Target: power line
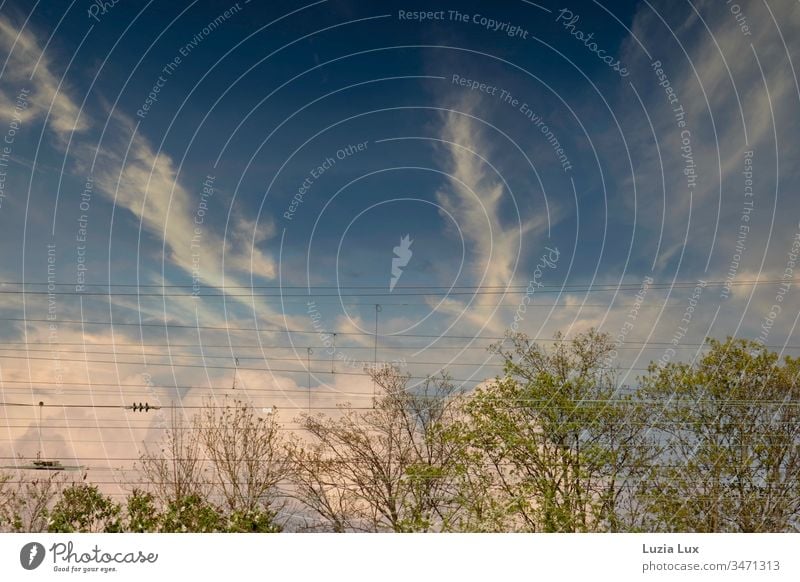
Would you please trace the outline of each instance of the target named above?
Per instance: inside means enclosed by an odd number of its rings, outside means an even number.
[[[141,457],[68,457],[63,460],[73,462],[138,462],[142,461]],[[372,464],[371,460],[355,458],[337,458],[335,459],[327,459],[319,462],[315,460],[306,460],[305,463],[313,465],[342,464],[358,465],[363,464]],[[182,461],[190,461],[208,463],[214,463],[213,459],[202,457],[168,457],[169,460]],[[652,465],[661,468],[685,468],[685,464],[661,463],[655,463]],[[90,468],[94,471],[120,471],[128,467],[103,467],[99,466]],[[500,462],[496,464],[488,463],[482,466],[491,466],[512,467],[516,464],[509,462]],[[640,479],[629,477],[627,478],[638,483],[649,482],[650,478],[644,477]],[[23,460],[18,457],[0,456],[0,460]],[[260,458],[237,458],[238,461],[258,461]],[[685,482],[681,477],[662,481],[671,482]],[[434,467],[437,463],[431,463]]]
[[[384,297],[391,298],[411,296],[473,296],[519,294],[527,292],[527,285],[510,285],[504,286],[482,287],[478,286],[470,287],[465,286],[458,289],[471,289],[464,291],[442,286],[434,287],[423,286],[409,287],[405,289],[428,289],[425,291],[387,292],[384,287],[353,287],[360,289],[383,289],[379,292],[343,292],[340,287],[311,287],[316,288],[338,289],[336,293],[316,292],[296,293],[304,287],[292,287],[293,293],[226,293],[223,288],[213,293],[201,293],[191,292],[177,293],[165,292],[159,293],[149,292],[76,291],[8,289],[0,289],[0,294],[21,294],[55,296],[156,297],[237,297],[276,297],[280,298],[293,297],[311,298],[318,297]],[[635,291],[641,290],[641,284],[631,284],[553,285],[536,287],[536,293],[577,293]],[[706,281],[704,287],[765,285],[783,283],[782,279],[775,280],[725,281]],[[650,289],[678,289],[693,288],[699,285],[697,281],[685,282],[653,283],[647,287]],[[287,287],[271,287],[281,291]],[[175,286],[174,288],[187,288],[184,286]]]
[[[662,479],[649,484],[656,485],[667,483],[677,483],[692,487],[696,487],[704,485],[708,486],[707,482],[700,480],[691,481],[686,479]],[[91,483],[97,485],[113,485],[140,486],[148,484],[141,480],[126,480],[104,481],[91,480]],[[631,479],[634,483],[617,484],[615,489],[626,490],[637,489],[648,482],[641,480]],[[703,499],[719,501],[724,498],[722,494],[710,494],[704,495],[692,494],[691,500],[699,500]],[[202,485],[213,485],[228,484],[232,481],[193,480],[191,484]],[[447,477],[432,475],[415,475],[414,480],[428,480],[433,481],[443,479]],[[747,495],[749,499],[766,498],[773,498],[775,493],[756,493],[752,492]],[[28,484],[30,480],[9,480],[5,483],[14,484]],[[653,493],[646,496],[662,498],[664,493]],[[88,473],[96,469],[87,468]],[[244,481],[236,481],[236,483],[247,483]],[[69,487],[70,481],[64,483]],[[22,468],[11,470],[22,471]],[[494,486],[493,489],[499,489],[499,486]],[[287,497],[287,495],[280,496]]]
[[[670,400],[670,407],[687,406],[696,406],[708,403],[721,406],[740,406],[745,407],[774,405],[774,406],[790,408],[800,407],[800,401],[772,400],[761,399],[745,400],[701,399],[688,399],[684,400]],[[121,405],[86,403],[59,404],[12,402],[0,401],[0,406],[32,408],[55,408],[59,409],[74,408],[87,410],[94,409],[129,409],[130,405]],[[569,406],[605,404],[611,404],[636,406],[665,404],[660,400],[632,400],[616,398],[606,398],[602,399],[576,399]],[[504,404],[498,404],[497,408],[508,409],[534,409],[533,404],[539,404],[550,405],[552,401],[547,399],[511,398],[504,400]],[[235,407],[207,404],[197,405],[160,405],[160,409],[202,409],[225,410]],[[324,410],[374,410],[373,406],[315,406],[311,409]],[[426,398],[419,396],[421,400],[439,401],[448,399],[448,396]],[[307,406],[288,406],[280,406],[278,410],[287,409],[305,409]],[[678,421],[679,424],[693,424],[688,421]],[[786,421],[795,424],[800,425],[800,421]],[[527,405],[511,404],[505,403],[528,403]]]
[[[1,384],[22,384],[31,385],[30,390],[44,386],[77,386],[84,387],[91,392],[97,387],[141,388],[151,388],[194,390],[212,390],[223,391],[230,390],[230,386],[209,386],[187,385],[166,385],[158,386],[151,384],[143,384],[128,383],[130,384],[94,382],[90,384],[86,382],[67,382],[45,381],[13,380],[3,380]],[[307,390],[301,389],[276,388],[274,393],[295,392],[305,394]],[[259,388],[248,388],[247,393],[258,392],[265,392],[269,389]],[[23,390],[23,388],[4,388],[0,387],[0,392],[12,390]],[[335,394],[347,394],[360,395],[361,393],[348,392],[344,391],[341,392],[337,390]],[[318,389],[323,387],[317,386]]]
[[[272,350],[297,350],[300,346],[296,344],[283,346],[277,345],[261,346],[252,344],[248,345],[233,343],[219,344],[189,343],[158,343],[134,341],[130,343],[120,343],[119,349],[134,349],[141,353],[140,347],[160,347],[206,349],[205,348],[267,351]],[[390,345],[384,344],[384,349],[397,350],[422,350],[426,351],[439,350],[489,350],[492,345],[486,344],[481,346],[467,345],[441,346],[412,346]],[[51,345],[48,341],[35,340],[33,341],[0,341],[0,345],[43,346],[76,346],[95,347],[100,345],[83,341],[79,342],[72,342],[54,341]],[[663,346],[671,345],[671,342],[626,340],[624,345],[614,349],[619,350],[659,349]],[[355,345],[339,345],[337,351],[373,350],[373,346]],[[560,340],[549,338],[530,338],[531,341],[546,343],[561,343],[574,341],[570,339]],[[681,346],[672,346],[677,349],[682,348],[708,347],[707,343],[687,342],[681,342]],[[800,345],[763,344],[763,347],[778,349],[800,349]],[[83,349],[71,352],[50,348],[42,351],[72,353],[84,353]],[[320,345],[310,345],[314,349],[332,349],[332,346]],[[13,348],[18,351],[24,351],[30,348]],[[109,353],[124,354],[120,351]],[[383,336],[393,338],[403,336]],[[0,348],[10,351],[12,348]],[[332,336],[339,332],[331,332]],[[441,336],[445,339],[451,336]]]
[[[291,289],[295,290],[318,289],[374,289],[383,290],[387,288],[386,284],[367,285],[361,283],[357,284],[319,285],[283,285],[279,284],[259,285],[226,285],[214,286],[201,284],[199,288],[218,289]],[[394,289],[483,289],[501,290],[511,288],[524,289],[528,286],[524,284],[510,284],[505,285],[396,285]],[[109,287],[116,288],[120,287],[149,288],[178,288],[193,289],[197,288],[197,283],[177,284],[110,283],[86,283],[83,287]],[[542,288],[606,288],[615,289],[621,287],[630,287],[641,288],[641,283],[603,283],[583,284],[577,283],[561,285],[542,285]],[[750,279],[730,281],[721,280],[704,282],[704,286],[743,285],[753,285],[783,283],[784,279]],[[74,283],[63,283],[11,281],[0,281],[0,285],[26,286],[26,285],[47,287],[51,285],[59,286],[74,287]],[[695,287],[700,283],[696,280],[684,280],[658,283],[654,282],[647,287],[659,286],[663,287],[688,286]]]
[[[101,419],[101,422],[113,422],[125,423],[116,425],[100,424],[77,425],[73,424],[54,425],[48,424],[47,430],[57,429],[62,430],[87,430],[132,431],[175,430],[186,431],[197,430],[191,426],[171,426],[159,425],[155,419],[152,424],[146,425],[131,424],[129,419],[122,418],[120,419]],[[281,422],[275,427],[279,430],[293,432],[309,432],[306,427],[298,423],[285,423]],[[0,424],[0,429],[31,429],[31,424]],[[19,438],[0,438],[0,441],[13,442],[21,441],[34,442],[39,440],[35,437],[26,439]],[[755,432],[751,434],[757,438],[777,436],[785,437],[785,434],[777,433],[761,433]],[[105,437],[102,441],[95,439],[81,442],[99,444],[106,441]],[[43,442],[53,442],[64,443],[64,439],[43,439]],[[776,426],[795,426],[796,424],[787,422],[774,425]],[[369,428],[369,425],[359,424],[358,428]],[[642,424],[639,426],[650,427],[650,424]],[[121,443],[127,443],[131,441],[115,441]],[[735,448],[740,445],[728,445]],[[91,421],[90,417],[82,420]]]
[[[187,353],[174,353],[135,351],[135,346],[130,346],[134,351],[75,350],[59,350],[24,348],[6,348],[0,347],[0,352],[12,352],[60,354],[99,355],[130,356],[141,356],[171,358],[215,359],[257,361],[271,360],[280,361],[302,361],[301,356],[289,357],[284,357],[271,355],[267,356],[238,356],[234,358],[230,354],[222,355]],[[471,363],[434,362],[413,360],[414,364],[455,365],[475,365]],[[312,362],[328,363],[330,359],[311,359]],[[487,357],[500,357],[499,354],[490,353]],[[24,355],[14,356],[24,360]],[[314,347],[310,346],[306,349],[311,349],[313,354]],[[374,363],[378,362],[376,357]],[[393,348],[385,348],[390,350]]]
[[[60,358],[30,356],[23,358],[0,354],[0,359],[18,359],[42,361],[109,364],[123,366],[144,366],[143,362],[131,362],[127,361]],[[186,364],[171,362],[148,362],[145,366],[178,368],[194,368],[228,370],[236,370],[236,366],[229,366],[205,364]],[[271,367],[260,368],[252,367],[239,367],[238,370],[262,372],[307,373],[306,368],[294,369]],[[340,370],[334,375],[373,377],[369,372],[353,372]],[[330,370],[307,370],[314,375],[331,375]],[[449,378],[454,382],[481,382],[485,380]],[[411,375],[407,377],[413,380],[427,380],[430,376],[421,376]],[[480,363],[475,365],[480,368]]]
[[[52,324],[80,325],[123,326],[188,329],[193,330],[204,329],[229,332],[249,332],[272,333],[332,335],[332,331],[308,329],[274,328],[192,325],[167,322],[159,323],[150,323],[79,320],[50,320],[42,318],[0,318],[1,321],[38,322]],[[508,336],[472,335],[452,335],[409,333],[390,333],[378,335],[383,339],[402,338],[410,338],[448,340],[467,340],[471,341],[482,340],[499,341],[508,340]],[[653,341],[629,340],[624,341],[629,345],[656,345],[673,346],[673,341]],[[528,337],[531,342],[564,343],[571,343],[576,340],[569,338],[556,339],[552,338]],[[375,334],[367,332],[345,331],[335,331],[337,335],[359,336],[373,338]],[[700,343],[680,342],[685,346],[704,346],[706,342]],[[773,347],[783,348],[782,344]],[[796,349],[800,346],[790,346]]]
[[[385,292],[365,293],[323,293],[305,294],[245,293],[235,294],[218,292],[210,294],[170,293],[158,293],[146,292],[142,293],[122,292],[108,293],[110,292],[74,291],[56,291],[4,290],[0,289],[0,294],[15,294],[53,296],[69,296],[134,297],[178,297],[185,298],[189,297],[216,298],[245,297],[275,297],[279,298],[294,297],[310,298],[321,297],[389,297],[453,295],[457,296],[468,295],[495,295],[516,294],[524,292],[524,289],[518,291],[510,290],[486,291],[442,291],[395,293],[390,294]],[[550,291],[537,289],[537,292],[555,292],[559,290]]]
[[[310,367],[295,369],[275,367],[245,367],[203,363],[152,362],[109,360],[102,360],[83,358],[69,358],[7,355],[0,354],[0,359],[25,360],[56,362],[107,364],[118,366],[144,366],[178,368],[195,368],[225,370],[239,370],[260,372],[307,373],[318,375],[344,375],[348,376],[373,377],[371,372],[339,371],[333,373],[329,370],[311,370]],[[437,366],[442,369],[455,365],[470,366],[480,369],[486,367],[497,367],[501,365],[477,362],[473,364],[465,363],[458,364],[451,362],[412,362],[411,363]],[[464,379],[458,378],[447,378],[453,382],[482,382],[487,379],[478,380],[471,378]],[[406,375],[410,380],[428,380],[432,376]],[[621,366],[620,369],[640,371],[645,371],[649,368]],[[264,361],[268,364],[270,359],[285,361],[285,358],[250,358]],[[301,364],[302,360],[295,358],[290,360]],[[315,362],[327,363],[327,360],[315,360]],[[368,368],[368,364],[364,361],[364,367]],[[610,367],[605,369],[613,370],[617,368]],[[123,354],[133,356],[136,354]],[[162,357],[173,357],[166,355]]]
[[[48,425],[47,429],[80,430],[122,430],[126,431],[141,430],[145,430],[149,431],[156,430],[194,430],[194,427],[176,427],[158,426],[155,422],[150,425],[132,425],[128,424],[120,425],[97,425],[93,424],[87,425]],[[5,425],[0,425],[0,429],[27,429],[31,428],[29,424],[10,424]],[[289,426],[281,425],[277,427],[279,430],[294,431],[306,431],[306,428],[302,426]],[[52,442],[64,442],[61,440],[52,440]],[[97,440],[92,440],[93,443],[101,443]],[[119,422],[125,422],[125,419],[120,419]]]
[[[316,330],[304,330],[285,328],[273,328],[218,326],[180,324],[170,322],[156,323],[122,322],[82,320],[50,320],[43,318],[0,318],[0,321],[34,322],[39,323],[75,325],[128,326],[141,327],[172,328],[196,330],[201,329],[230,332],[247,332],[325,335],[333,332],[327,332]],[[459,336],[449,335],[445,336],[430,334],[387,334],[382,337],[395,338],[401,337],[406,338],[449,339],[465,339],[474,340],[478,339],[501,340],[506,337],[488,336]],[[366,332],[344,331],[336,331],[337,335],[362,336],[373,337],[374,334]],[[542,341],[555,341],[551,339]]]

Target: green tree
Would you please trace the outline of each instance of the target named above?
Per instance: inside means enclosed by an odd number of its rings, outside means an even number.
[[[10,482],[11,476],[5,473],[0,473],[0,532],[7,531],[11,529],[13,523],[14,505],[14,492]]]
[[[73,484],[64,489],[51,511],[48,531],[58,533],[85,532],[121,532],[120,514],[121,510],[119,505],[109,498],[103,495],[95,485],[81,484]]]
[[[513,334],[493,349],[504,359],[504,375],[474,393],[466,406],[467,418],[462,424],[459,437],[466,442],[473,460],[464,466],[478,487],[495,492],[491,504],[480,498],[474,512],[487,527],[505,530],[564,532],[620,530],[629,528],[634,511],[635,498],[630,492],[650,454],[643,431],[647,421],[647,409],[638,403],[635,392],[617,388],[613,374],[606,364],[613,345],[608,335],[591,330],[568,341],[559,334],[552,349],[545,349],[522,334]]]
[[[248,512],[236,511],[227,516],[227,525],[225,531],[231,533],[277,533],[283,530],[277,522],[275,513],[267,509],[255,509]]]
[[[196,533],[208,533],[224,531],[225,527],[225,518],[214,505],[200,496],[192,494],[180,499],[170,501],[164,511],[161,521],[160,531],[171,533],[189,532]]]
[[[56,473],[31,479],[12,482],[8,476],[0,486],[0,531],[23,532],[45,532],[48,528],[50,510],[64,482],[63,476]]]
[[[727,532],[764,532],[797,531],[800,527],[800,453],[800,360],[789,358],[780,361],[778,355],[753,342],[729,339],[725,343],[709,339],[709,350],[694,364],[672,363],[663,367],[652,365],[642,383],[645,395],[658,413],[653,422],[653,438],[666,444],[663,455],[653,467],[641,495],[649,504],[653,520],[650,529],[672,531]]]
[[[126,503],[126,517],[124,527],[125,531],[134,533],[153,532],[159,531],[162,517],[160,512],[157,506],[155,496],[151,493],[136,488],[127,496]]]

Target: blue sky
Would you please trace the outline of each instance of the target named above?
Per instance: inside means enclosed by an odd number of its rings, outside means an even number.
[[[3,3],[0,7],[0,134],[9,139],[0,210],[0,313],[4,346],[0,382],[7,400],[127,403],[134,400],[191,402],[221,393],[234,383],[257,402],[287,408],[287,421],[305,405],[308,386],[318,407],[372,396],[363,364],[395,361],[416,378],[445,369],[467,388],[500,372],[484,348],[511,327],[542,339],[598,327],[619,339],[620,382],[631,383],[650,360],[692,359],[705,336],[758,338],[782,352],[796,355],[797,294],[791,257],[800,219],[797,185],[799,97],[797,74],[800,10],[796,3],[618,2],[262,2],[119,3],[100,11],[96,3]],[[92,412],[52,410],[52,422],[89,419],[97,425],[119,423],[129,432],[103,439],[123,448],[160,420],[118,416],[99,423]],[[31,411],[23,410],[2,444],[14,454],[31,455]],[[395,288],[389,291],[395,248],[406,234],[414,241]],[[56,454],[81,457],[77,439],[52,435]],[[380,304],[378,355],[374,351],[375,304]],[[193,283],[213,297],[191,297]],[[60,294],[47,296],[48,273]]]

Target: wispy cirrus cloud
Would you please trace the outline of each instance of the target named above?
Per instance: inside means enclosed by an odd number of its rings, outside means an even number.
[[[164,243],[167,260],[190,275],[197,270],[196,253],[192,246],[202,185],[184,186],[173,158],[164,150],[156,150],[126,114],[118,110],[106,113],[111,116],[100,143],[93,142],[88,132],[93,126],[92,117],[87,111],[81,111],[67,84],[61,79],[56,59],[42,50],[43,42],[30,27],[20,28],[7,16],[0,16],[0,45],[9,55],[0,82],[0,112],[10,117],[15,106],[15,96],[21,88],[32,87],[28,107],[21,112],[25,120],[46,119],[48,128],[58,139],[63,150],[72,132],[82,133],[70,143],[70,153],[74,160],[73,171],[82,177],[92,173],[98,191],[108,200],[132,213],[147,233]],[[202,224],[202,278],[204,284],[223,287],[222,257],[225,252],[225,265],[236,275],[256,273],[258,277],[273,278],[276,273],[275,260],[258,246],[274,236],[274,225],[268,220],[257,225],[237,207],[225,238],[218,232],[218,223],[208,220]]]
[[[22,28],[17,27],[8,16],[0,15],[0,50],[8,55],[0,77],[0,114],[5,118],[12,118],[15,107],[15,97],[21,89],[25,89],[31,92],[28,106],[21,114],[25,121],[46,119],[49,127],[60,141],[65,142],[72,132],[82,132],[90,128],[90,120],[80,109],[69,93],[69,89],[62,78],[57,75],[51,59],[42,51],[42,43],[29,26]]]
[[[450,176],[445,185],[436,194],[436,199],[443,209],[443,218],[449,223],[448,213],[452,216],[465,241],[470,259],[468,270],[471,280],[484,286],[502,288],[514,284],[518,277],[518,268],[526,262],[525,246],[545,233],[548,225],[548,216],[544,214],[517,216],[511,195],[500,176],[484,160],[492,159],[493,149],[491,142],[472,119],[466,115],[479,115],[476,103],[470,99],[465,99],[443,116],[440,134],[443,170]],[[450,298],[439,309],[454,315],[460,315],[472,325],[500,330],[509,322],[487,319],[491,311],[469,310],[467,302]],[[555,208],[551,208],[550,221],[555,219]],[[503,301],[498,294],[497,303]]]
[[[663,175],[668,193],[661,268],[683,248],[688,220],[691,228],[685,244],[698,258],[715,246],[721,262],[711,264],[722,271],[727,268],[728,252],[735,244],[742,205],[744,151],[755,151],[754,180],[757,193],[748,247],[761,252],[749,252],[750,266],[757,270],[764,247],[772,231],[786,231],[788,213],[777,212],[775,225],[770,224],[775,203],[787,210],[794,203],[777,193],[779,179],[783,181],[797,171],[790,162],[800,153],[797,79],[790,58],[800,52],[800,40],[794,35],[784,33],[782,44],[778,26],[786,32],[800,26],[800,7],[797,3],[753,4],[746,7],[746,34],[727,4],[701,0],[678,12],[668,2],[651,2],[640,5],[630,26],[634,36],[624,42],[623,58],[635,72],[635,84],[654,129],[659,148],[653,143],[653,135],[646,120],[626,133],[637,156],[636,175],[644,208],[661,208],[662,193],[659,187]],[[684,149],[689,143],[698,179],[690,197],[686,186]],[[642,212],[639,217],[642,222],[655,227],[662,218],[658,212]],[[678,127],[672,109],[680,106],[685,113],[685,127]],[[642,110],[635,99],[626,93],[624,106]],[[667,81],[677,101],[669,104],[663,83]],[[668,80],[656,78],[655,60]],[[641,50],[640,41],[650,53],[650,58]],[[629,186],[633,179],[630,175],[624,182]]]

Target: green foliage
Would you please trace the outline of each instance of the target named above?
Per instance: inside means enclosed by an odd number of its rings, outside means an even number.
[[[134,533],[151,532],[159,531],[161,516],[156,504],[156,500],[153,494],[135,488],[134,491],[127,497],[126,504],[127,519],[125,526],[125,531]]]
[[[753,342],[729,339],[725,342],[709,340],[709,350],[695,365],[673,364],[660,368],[653,366],[642,382],[644,395],[660,404],[659,413],[651,425],[667,446],[661,462],[652,468],[649,479],[653,486],[641,493],[648,500],[653,521],[649,529],[709,532],[756,532],[797,531],[800,527],[800,446],[797,439],[800,434],[800,387],[798,383],[798,361],[789,357],[781,362],[778,355]]]
[[[49,476],[16,483],[16,487],[10,487],[6,481],[5,494],[3,504],[4,523],[0,523],[0,527],[3,531],[22,532],[45,532],[48,528],[50,510],[57,496],[58,489],[62,482],[60,475],[49,475]]]
[[[183,532],[206,533],[225,531],[225,520],[216,507],[206,500],[196,495],[190,495],[183,498],[170,502],[165,509],[161,520],[160,531],[174,533]]]
[[[259,509],[255,509],[248,512],[234,512],[228,516],[225,531],[231,533],[277,533],[283,530],[281,526],[275,522],[275,514],[269,510]]]
[[[510,350],[501,345],[494,349],[504,360],[505,375],[490,385],[476,391],[466,407],[467,416],[462,432],[487,472],[482,478],[491,480],[499,497],[493,508],[494,519],[501,528],[530,531],[617,531],[622,526],[627,484],[633,480],[644,461],[646,452],[642,428],[647,413],[631,394],[621,395],[605,362],[613,346],[608,336],[591,330],[568,341],[557,335],[555,347],[547,351],[521,334],[509,335]]]
[[[292,514],[307,520],[306,529],[326,531],[483,531],[587,532],[591,531],[800,532],[800,359],[780,357],[757,343],[741,340],[709,341],[708,349],[693,363],[652,364],[635,388],[618,385],[610,366],[613,345],[608,336],[592,330],[567,340],[559,335],[552,347],[544,348],[518,333],[493,349],[504,361],[504,374],[469,393],[457,392],[445,375],[411,388],[405,375],[385,369],[374,376],[380,391],[371,410],[343,407],[338,415],[301,417],[309,438],[285,443],[274,417],[262,418],[246,403],[234,401],[206,409],[188,425],[178,420],[157,453],[142,458],[145,489],[134,489],[120,506],[93,485],[64,483],[65,475],[54,475],[17,483],[0,474],[0,531],[101,532],[280,532],[283,528],[279,517],[287,492],[297,503]]]
[[[10,475],[4,473],[0,473],[0,531],[4,531],[12,529],[14,521],[13,509],[14,503],[14,493],[9,482],[11,479]]]
[[[120,514],[121,510],[119,505],[101,493],[95,485],[75,484],[68,487],[62,491],[60,497],[51,511],[48,531],[55,533],[88,532],[121,532]]]

